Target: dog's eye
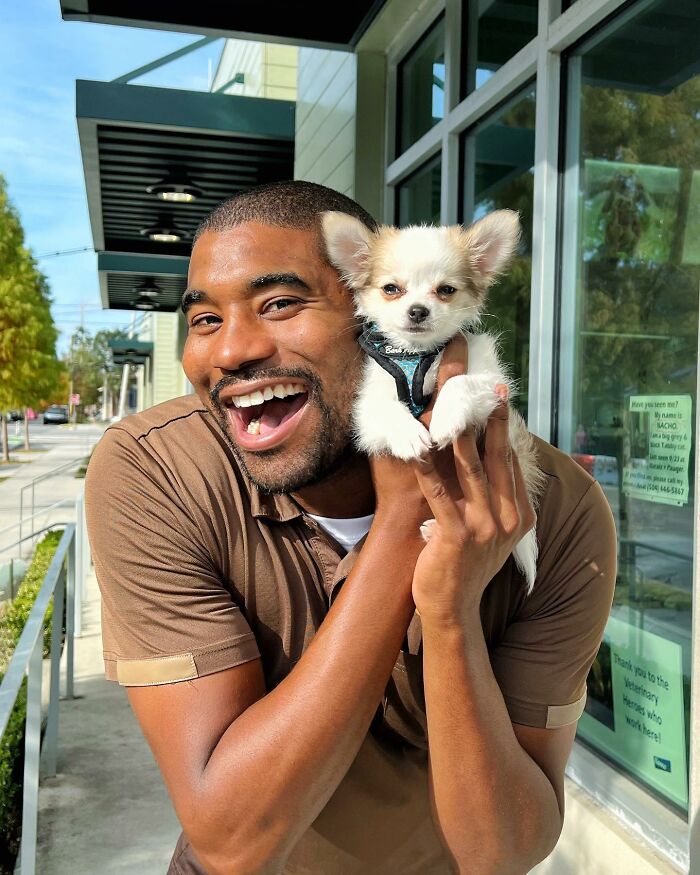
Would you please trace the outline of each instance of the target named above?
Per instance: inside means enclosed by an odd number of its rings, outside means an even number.
[[[436,290],[439,295],[444,296],[451,296],[456,292],[456,288],[452,286],[448,285],[440,285]]]
[[[397,285],[393,284],[387,284],[383,286],[383,290],[386,294],[391,295],[399,294],[401,291]]]

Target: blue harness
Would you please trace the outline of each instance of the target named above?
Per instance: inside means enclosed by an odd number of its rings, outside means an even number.
[[[426,410],[432,395],[424,395],[424,381],[429,369],[446,346],[445,342],[432,351],[413,353],[397,348],[372,324],[368,324],[358,339],[361,348],[385,370],[392,376],[396,384],[398,399],[408,407],[416,419]]]

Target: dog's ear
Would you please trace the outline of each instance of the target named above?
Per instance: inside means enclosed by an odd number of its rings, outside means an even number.
[[[463,231],[461,236],[462,242],[473,265],[489,283],[505,268],[516,250],[520,237],[519,213],[506,209],[492,212]]]
[[[330,261],[339,271],[344,281],[353,289],[363,288],[369,278],[369,258],[374,235],[363,223],[354,217],[341,212],[330,211],[322,213],[321,220],[322,232],[327,253]]]

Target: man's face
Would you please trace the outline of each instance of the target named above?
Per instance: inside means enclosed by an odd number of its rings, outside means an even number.
[[[363,363],[357,340],[351,293],[341,284],[337,272],[321,257],[318,233],[249,222],[223,232],[205,232],[194,245],[184,303],[189,329],[183,356],[183,368],[203,403],[214,413],[243,468],[258,486],[269,492],[291,492],[318,481],[338,466],[350,445],[352,401]]]

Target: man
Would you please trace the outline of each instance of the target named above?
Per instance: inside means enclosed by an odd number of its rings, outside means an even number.
[[[412,465],[385,458],[368,461],[352,451],[350,410],[362,363],[350,294],[325,257],[317,217],[327,209],[344,210],[374,228],[374,222],[357,204],[322,186],[298,182],[261,187],[223,204],[203,223],[195,242],[183,305],[189,328],[182,364],[198,395],[173,400],[111,427],[92,456],[87,487],[90,535],[102,596],[106,677],[122,683],[160,768],[183,829],[168,872],[190,873],[393,873],[524,873],[550,853],[558,838],[563,819],[563,774],[585,698],[585,679],[602,637],[615,579],[615,529],[600,486],[567,457],[539,439],[536,447],[547,481],[536,519],[541,555],[534,592],[530,597],[509,553],[535,520],[508,440],[506,399],[490,419],[481,456],[472,432],[455,441],[454,449]],[[460,350],[447,349],[439,381],[456,371]],[[417,528],[429,516],[438,520],[431,542],[424,546]]]

